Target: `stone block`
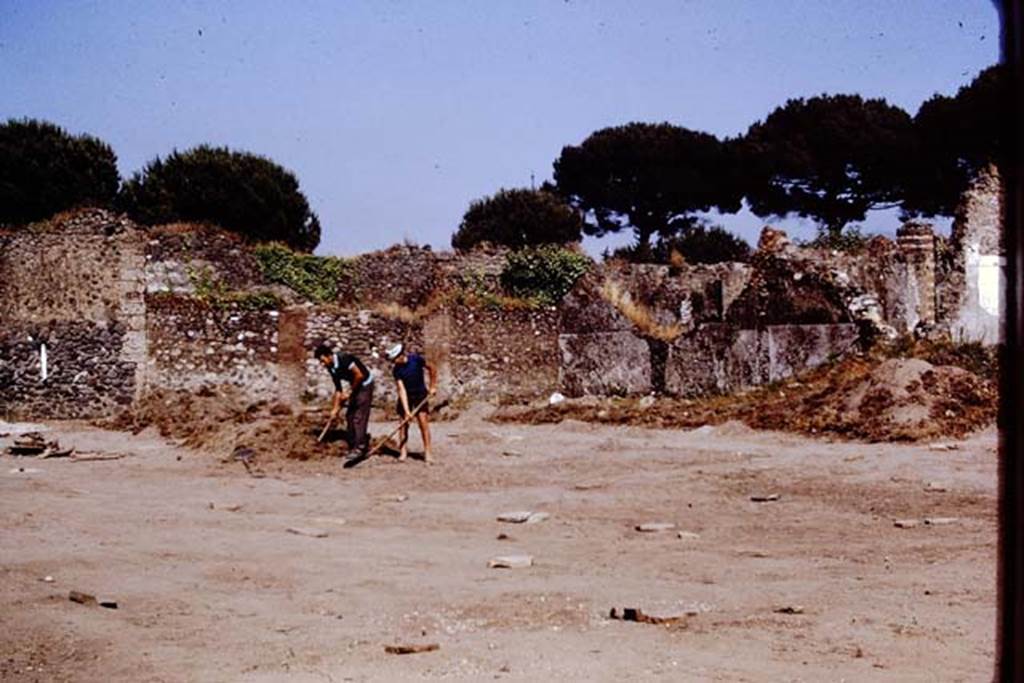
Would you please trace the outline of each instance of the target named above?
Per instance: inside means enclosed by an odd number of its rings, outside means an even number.
[[[777,381],[791,377],[807,369],[819,366],[833,358],[841,356],[854,349],[859,337],[858,328],[854,323],[828,325],[786,325],[768,326],[767,333],[768,381]]]
[[[628,331],[583,334],[560,334],[558,340],[561,359],[559,374],[559,383],[566,394],[571,396],[594,395],[619,395],[650,393],[652,377],[650,351],[647,342]]]

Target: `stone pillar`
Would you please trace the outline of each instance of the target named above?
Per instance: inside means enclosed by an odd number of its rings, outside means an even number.
[[[905,256],[911,272],[912,280],[916,285],[918,295],[916,309],[919,324],[932,325],[936,324],[936,281],[935,238],[933,226],[928,223],[909,221],[899,228],[897,232],[898,245]]]
[[[278,399],[286,404],[297,405],[306,390],[306,366],[312,352],[306,345],[306,330],[308,323],[308,308],[296,305],[277,312],[277,360]]]
[[[427,318],[423,325],[423,341],[425,354],[434,364],[438,374],[438,383],[439,391],[446,397],[450,396],[453,390],[453,375],[450,358],[451,354],[452,326],[451,316],[446,311],[441,310]]]

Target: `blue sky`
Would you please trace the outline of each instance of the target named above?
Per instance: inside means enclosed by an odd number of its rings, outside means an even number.
[[[444,249],[471,199],[551,178],[551,164],[565,144],[578,144],[595,130],[632,121],[664,121],[725,136],[737,135],[791,97],[843,92],[887,99],[912,113],[934,92],[950,94],[999,57],[999,23],[994,6],[984,0],[816,0],[649,0],[629,2],[566,0],[279,1],[259,0],[192,2],[0,0],[0,118],[34,116],[110,142],[126,177],[155,156],[206,142],[264,154],[294,171],[325,229],[319,253],[353,254],[406,239]],[[743,213],[722,220],[741,236],[754,241],[764,220]],[[868,219],[866,228],[891,233],[897,223],[892,214]],[[800,237],[814,234],[809,222],[772,220]]]

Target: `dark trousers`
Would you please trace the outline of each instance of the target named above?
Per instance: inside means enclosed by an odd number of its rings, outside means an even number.
[[[350,452],[357,451],[366,452],[369,448],[369,439],[367,428],[370,415],[374,384],[360,386],[349,398],[346,410],[347,432],[347,438]]]

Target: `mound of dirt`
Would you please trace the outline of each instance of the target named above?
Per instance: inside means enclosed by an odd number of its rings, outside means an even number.
[[[183,445],[225,457],[242,447],[252,449],[262,462],[284,459],[305,460],[335,456],[340,453],[336,443],[344,434],[335,427],[326,435],[323,444],[316,440],[323,426],[321,413],[295,413],[288,405],[263,402],[247,402],[242,392],[230,387],[219,387],[215,389],[205,388],[196,392],[163,390],[150,393],[130,408],[110,420],[101,422],[100,426],[137,433],[148,427],[155,427],[162,436],[177,440]]]
[[[810,372],[793,381],[729,395],[690,400],[665,398],[641,405],[638,399],[610,399],[601,403],[568,401],[552,406],[500,410],[492,419],[497,421],[538,423],[557,422],[567,418],[597,422],[683,428],[716,425],[736,420],[753,428],[828,435],[868,441],[911,441],[961,437],[996,421],[998,394],[995,382],[958,367],[932,364],[920,358],[892,358],[858,355]]]

